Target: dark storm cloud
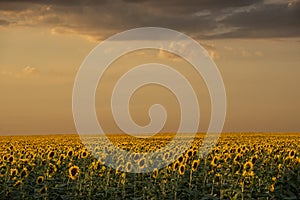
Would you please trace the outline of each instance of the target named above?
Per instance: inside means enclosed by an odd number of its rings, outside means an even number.
[[[261,0],[192,0],[188,1],[176,0],[110,0],[105,1],[87,0],[83,1],[75,0],[71,1],[67,0],[42,1],[34,0],[27,1],[15,0],[0,0],[0,19],[8,21],[16,21],[23,25],[45,26],[60,32],[74,32],[100,39],[104,38],[111,34],[131,28],[146,26],[157,26],[170,28],[187,33],[194,37],[201,39],[217,38],[262,37],[290,37],[299,36],[299,29],[300,25],[299,21],[300,5],[299,1],[295,1],[277,0],[277,3],[266,3]]]
[[[291,37],[300,35],[300,1],[295,2],[288,4],[275,4],[263,5],[259,6],[255,9],[250,12],[243,12],[237,13],[228,17],[221,22],[225,25],[231,27],[238,27],[238,30],[228,33],[219,35],[219,37]]]

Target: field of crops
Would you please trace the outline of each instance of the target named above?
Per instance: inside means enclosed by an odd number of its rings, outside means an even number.
[[[44,136],[6,136],[0,137],[0,199],[112,199],[241,199],[300,199],[300,134],[270,134],[266,133],[244,134],[223,134],[219,139],[217,144],[207,157],[199,159],[197,151],[203,140],[203,135],[199,134],[189,149],[172,163],[160,169],[156,169],[148,173],[128,173],[122,172],[123,168],[127,169],[135,165],[123,160],[117,170],[106,166],[105,163],[106,155],[100,155],[100,160],[95,159],[81,142],[78,136],[74,135]],[[156,150],[163,146],[172,139],[173,135],[162,135],[146,139],[136,139],[124,136],[111,136],[112,141],[121,148],[135,152],[144,152]],[[139,167],[143,167],[148,162],[137,156],[135,160]],[[172,156],[172,152],[168,152],[160,158]]]

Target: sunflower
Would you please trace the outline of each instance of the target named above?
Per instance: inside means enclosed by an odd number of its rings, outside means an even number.
[[[225,156],[224,161],[226,163],[228,163],[230,161],[231,157],[231,156],[228,152]]]
[[[257,160],[258,156],[256,155],[252,157],[251,160],[252,163],[255,164]]]
[[[53,151],[49,151],[49,152],[47,157],[49,161],[50,160],[55,156],[55,152]]]
[[[12,169],[14,168],[10,169],[10,175],[13,177],[17,176],[18,172],[18,169]]]
[[[248,172],[252,171],[253,167],[253,163],[250,161],[249,161],[245,163],[243,167],[246,172]]]
[[[67,153],[68,158],[69,157],[72,157],[74,154],[74,150],[71,148],[70,148]]]
[[[29,159],[25,158],[20,160],[22,161],[21,162],[24,164],[28,164],[29,163]]]
[[[274,161],[276,164],[280,162],[281,160],[281,159],[280,155],[275,155],[274,160]]]
[[[233,167],[233,171],[235,174],[239,174],[240,170],[241,170],[242,166],[240,163],[236,163]]]
[[[185,169],[185,165],[181,164],[178,169],[180,175],[184,175]]]
[[[39,184],[43,183],[44,181],[44,177],[42,176],[38,176],[36,180],[36,183]]]
[[[122,173],[121,176],[121,184],[124,185],[125,183],[126,178],[126,174],[124,173]]]
[[[47,187],[45,186],[43,187],[39,190],[39,193],[43,195],[44,194],[47,192]]]
[[[124,170],[124,166],[123,165],[119,165],[116,170],[116,174],[118,174]]]
[[[123,172],[121,175],[121,178],[125,178],[126,177],[126,173]]]
[[[6,173],[7,167],[6,165],[1,165],[0,168],[0,174],[4,175]]]
[[[256,174],[252,171],[249,171],[249,172],[245,170],[244,170],[242,175],[245,177],[252,177],[252,179],[255,175]]]
[[[240,161],[242,157],[242,155],[241,154],[237,154],[234,159],[234,164],[238,164]]]
[[[173,165],[173,169],[175,172],[178,168],[180,164],[178,160],[174,162]]]
[[[94,161],[92,164],[92,166],[95,171],[99,169],[100,169],[100,168],[102,164],[100,161]]]
[[[133,159],[135,160],[133,161],[138,161],[140,157],[139,154],[134,154]]]
[[[42,159],[41,164],[42,165],[46,165],[47,164],[47,160],[46,159]]]
[[[20,175],[21,178],[24,178],[28,176],[28,170],[25,166],[25,169],[24,167]]]
[[[192,157],[194,153],[193,150],[194,149],[189,149],[187,153],[186,152],[186,156],[188,159]]]
[[[211,166],[214,167],[218,166],[217,165],[217,163],[219,159],[217,156],[214,156],[211,162]]]
[[[184,158],[185,157],[181,156],[177,159],[179,163],[183,163],[184,162]]]
[[[275,188],[273,183],[272,185],[271,185],[269,190],[271,191],[269,192],[274,192]]]
[[[104,176],[104,172],[100,172],[99,175],[99,177],[103,177]]]
[[[14,156],[12,155],[8,158],[8,162],[13,163],[14,159]]]
[[[214,176],[214,181],[216,182],[220,182],[222,175],[220,173],[216,173]]]
[[[100,163],[104,165],[106,160],[106,156],[104,156],[102,155],[99,159],[99,161],[102,162]]]
[[[80,170],[78,166],[75,165],[69,168],[69,177],[73,180],[75,180],[78,176],[80,172]]]
[[[163,160],[166,161],[169,157],[169,152],[166,152],[163,157]]]
[[[131,162],[127,162],[126,165],[126,171],[130,172],[132,168],[132,166]]]
[[[19,179],[14,185],[14,187],[17,187],[21,185],[22,183],[21,179],[20,181]]]
[[[85,159],[88,155],[87,151],[83,150],[80,155],[81,158]]]
[[[293,159],[296,155],[295,151],[294,150],[290,150],[288,156],[289,158]]]
[[[8,155],[5,155],[1,158],[5,161],[7,161],[8,157]]]
[[[139,160],[138,164],[139,168],[144,168],[146,163],[146,160],[143,158]]]
[[[59,158],[59,162],[60,160],[61,162],[66,158],[65,154],[61,154]]]
[[[48,174],[50,175],[54,174],[57,170],[57,169],[56,165],[55,165],[51,163],[49,163],[48,170]]]
[[[282,166],[282,164],[279,164],[277,167],[277,168],[279,172]]]
[[[158,174],[158,169],[156,167],[153,171],[152,177],[155,179],[157,178]]]
[[[198,160],[194,160],[192,164],[192,171],[196,172],[194,171],[196,171],[198,166],[199,166],[200,161]]]

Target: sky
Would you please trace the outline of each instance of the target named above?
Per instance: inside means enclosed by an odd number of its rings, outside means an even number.
[[[191,0],[187,1],[171,0],[89,0],[77,1],[59,0],[49,1],[27,0],[0,0],[0,135],[21,134],[43,134],[76,133],[72,112],[72,91],[76,74],[85,57],[102,41],[116,33],[137,27],[164,27],[185,33],[201,44],[207,51],[216,64],[223,78],[227,96],[227,113],[223,131],[245,132],[300,132],[300,92],[299,88],[300,82],[300,0]],[[210,118],[210,101],[209,94],[202,78],[196,75],[189,63],[174,55],[160,50],[146,50],[139,52],[134,52],[117,59],[109,68],[99,83],[96,96],[96,109],[99,122],[107,132],[120,132],[112,117],[109,98],[113,87],[119,77],[128,70],[137,65],[154,61],[170,65],[188,77],[196,92],[199,101],[201,114],[199,131],[206,131]],[[167,89],[157,86],[145,86],[136,92],[131,100],[130,109],[133,118],[138,125],[145,125],[149,124],[148,109],[152,104],[161,103],[168,112],[168,118],[162,132],[173,132],[177,130],[180,119],[180,108],[173,94]]]

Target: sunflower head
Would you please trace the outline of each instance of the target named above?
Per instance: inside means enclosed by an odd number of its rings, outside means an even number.
[[[0,176],[4,176],[5,175],[7,170],[7,166],[6,165],[2,165],[1,167],[0,165]]]
[[[169,157],[169,152],[166,152],[163,157],[163,159],[164,161],[168,159]]]
[[[36,183],[39,184],[40,184],[44,182],[44,177],[43,176],[39,176],[38,178],[37,176]]]
[[[241,154],[237,154],[234,159],[234,163],[237,164],[239,163],[242,157],[242,155]]]
[[[180,175],[184,175],[185,171],[185,165],[181,164],[178,169]]]
[[[17,176],[18,172],[18,169],[11,169],[10,171],[10,175],[13,177]]]
[[[73,180],[75,180],[78,176],[80,172],[80,170],[78,166],[74,165],[75,166],[71,166],[69,169],[69,177]]]
[[[116,170],[116,174],[117,174],[121,173],[124,169],[124,166],[122,164],[118,166]]]
[[[269,189],[271,191],[269,192],[274,192],[275,189],[274,184],[272,184]]]
[[[86,159],[88,155],[87,151],[83,150],[81,153],[80,157],[84,159],[85,157]]]
[[[192,163],[192,171],[196,172],[194,171],[196,171],[198,166],[199,166],[200,162],[199,160],[194,160]]]
[[[217,156],[214,156],[211,162],[211,166],[214,167],[216,167],[219,159]]]
[[[48,170],[48,174],[50,175],[54,174],[57,170],[57,169],[56,165],[55,165],[51,163],[49,163]]]
[[[19,187],[22,183],[21,179],[20,181],[19,179],[14,185],[14,187]]]
[[[8,157],[8,155],[5,155],[1,158],[5,161],[7,161]]]
[[[181,156],[177,159],[179,163],[183,163],[184,162],[184,158],[185,157]]]
[[[48,154],[48,156],[47,156],[49,160],[51,159],[55,156],[55,152],[54,151],[50,151]]]
[[[47,187],[45,186],[43,187],[39,190],[39,192],[42,196],[43,195],[46,193],[47,193]]]
[[[140,157],[139,154],[134,154],[133,159],[135,160],[133,161],[138,161]]]
[[[138,164],[139,168],[144,168],[146,163],[146,160],[143,158],[139,160]]]
[[[27,177],[28,175],[28,169],[26,167],[22,169],[24,170],[21,171],[20,177],[23,178]]]
[[[289,157],[289,158],[293,159],[296,155],[295,150],[290,150],[288,155]]]
[[[126,173],[124,171],[121,175],[121,178],[125,178],[126,177]]]
[[[158,169],[156,167],[153,171],[152,177],[155,179],[157,178],[158,174]]]
[[[253,167],[253,163],[250,161],[249,161],[245,163],[243,167],[246,172],[248,172],[252,171]]]
[[[69,157],[72,157],[74,154],[74,150],[71,148],[70,148],[67,153],[68,158]]]
[[[125,183],[126,177],[126,173],[122,173],[121,176],[121,184],[124,185]]]
[[[66,158],[65,154],[61,154],[59,158],[59,159],[61,162]]]
[[[8,162],[13,163],[14,159],[14,156],[12,155],[10,155],[8,159]]]
[[[252,164],[255,164],[257,160],[258,156],[256,155],[252,157],[251,160]]]
[[[178,168],[180,164],[178,160],[174,162],[173,165],[173,169],[175,172]]]
[[[126,165],[126,171],[129,171],[127,172],[131,171],[132,167],[132,166],[131,162],[127,162]]]
[[[191,158],[193,155],[193,150],[191,149],[189,149],[186,155],[187,158]]]

